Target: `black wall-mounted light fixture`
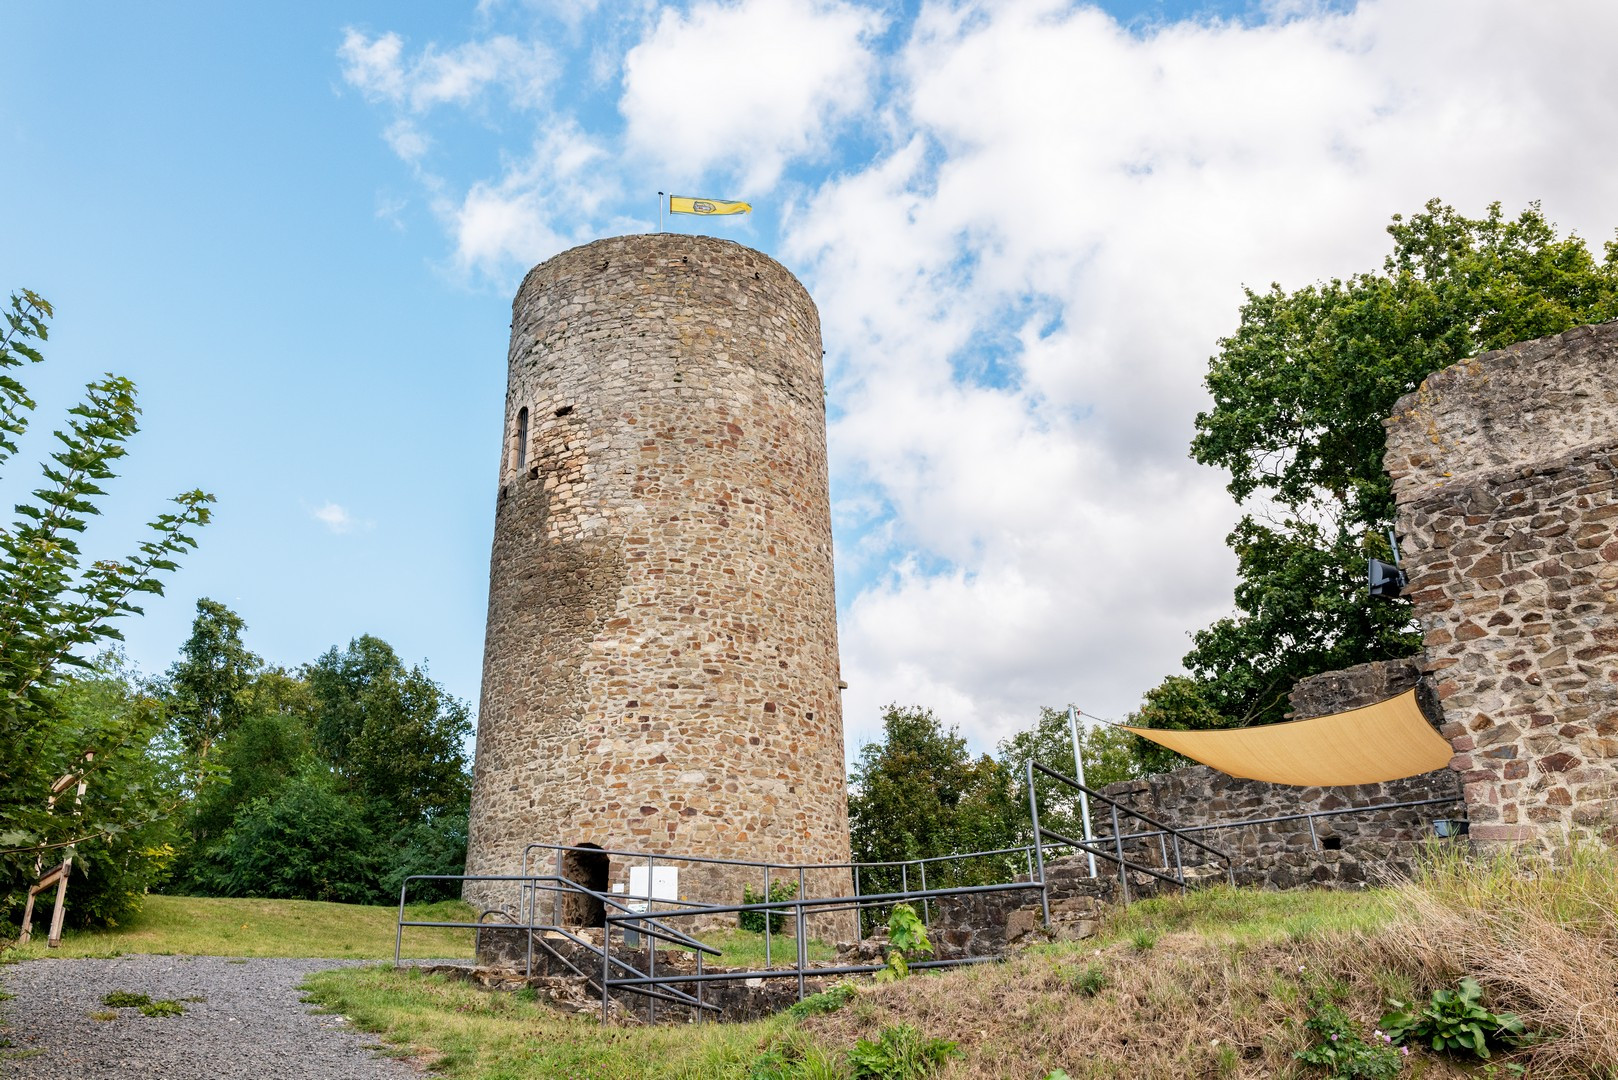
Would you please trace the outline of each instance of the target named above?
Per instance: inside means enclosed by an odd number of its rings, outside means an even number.
[[[1388,534],[1394,562],[1390,563],[1374,558],[1368,559],[1368,591],[1371,598],[1392,599],[1400,598],[1408,582],[1405,572],[1398,566],[1399,558],[1398,545],[1393,531],[1390,527]]]

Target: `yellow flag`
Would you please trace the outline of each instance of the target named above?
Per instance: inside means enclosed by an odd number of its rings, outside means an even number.
[[[726,215],[748,213],[753,208],[746,202],[676,196],[670,195],[669,200],[669,212],[702,215]]]

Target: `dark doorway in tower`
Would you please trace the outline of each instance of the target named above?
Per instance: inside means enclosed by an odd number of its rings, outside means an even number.
[[[601,851],[598,845],[585,842],[563,853],[561,876],[597,893],[606,893],[608,889],[610,861],[606,853]],[[568,926],[591,927],[605,927],[605,908],[601,899],[570,890],[565,895],[563,910],[563,924]]]

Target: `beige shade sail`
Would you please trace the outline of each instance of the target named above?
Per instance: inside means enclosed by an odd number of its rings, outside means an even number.
[[[1125,727],[1129,731],[1232,776],[1289,785],[1330,786],[1366,784],[1415,776],[1446,767],[1452,757],[1452,746],[1433,729],[1419,709],[1413,689],[1393,698],[1350,711],[1315,718],[1237,729],[1186,731]]]

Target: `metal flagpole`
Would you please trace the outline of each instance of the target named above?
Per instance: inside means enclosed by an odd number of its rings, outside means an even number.
[[[1081,742],[1079,738],[1076,708],[1070,705],[1068,712],[1070,731],[1074,751],[1076,778],[1082,786],[1086,781]],[[1094,840],[1087,794],[1080,792],[1083,836],[1087,843]],[[1089,872],[1092,879],[1097,875],[1096,859],[1093,852],[1087,851]]]
[[[658,192],[659,200],[659,218],[658,231],[660,234],[663,230],[664,212],[664,198],[665,194],[662,190]]]

